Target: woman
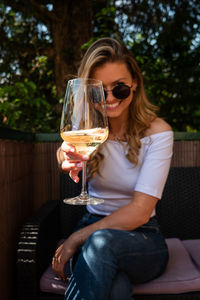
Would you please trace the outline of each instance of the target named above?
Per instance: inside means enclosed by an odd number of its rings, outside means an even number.
[[[72,276],[65,295],[65,299],[73,299],[98,300],[115,299],[126,300],[131,299],[135,283],[141,283],[154,279],[164,271],[168,260],[168,250],[155,218],[155,207],[157,202],[161,197],[168,173],[172,154],[173,134],[170,126],[163,120],[156,116],[156,108],[148,100],[145,94],[141,72],[133,57],[125,47],[116,40],[108,38],[104,38],[95,42],[86,53],[79,68],[78,77],[88,77],[101,80],[105,90],[107,114],[109,121],[109,138],[101,147],[97,153],[90,158],[79,155],[72,146],[63,143],[57,155],[63,171],[68,173],[75,182],[79,180],[78,173],[81,169],[81,162],[89,159],[89,177],[88,188],[91,195],[105,199],[104,203],[96,206],[88,205],[86,214],[81,221],[77,230],[68,237],[65,241],[56,251],[52,263],[53,269],[61,278],[65,278],[64,267],[74,254],[78,253]]]

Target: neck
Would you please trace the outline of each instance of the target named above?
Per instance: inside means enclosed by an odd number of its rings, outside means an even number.
[[[111,139],[118,140],[123,140],[125,139],[126,127],[126,122],[122,122],[117,119],[111,119],[113,120],[109,120],[110,129],[109,131],[109,135]]]

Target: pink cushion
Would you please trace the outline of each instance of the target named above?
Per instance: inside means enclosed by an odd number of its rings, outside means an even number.
[[[193,240],[185,240],[184,239],[183,244],[187,251],[190,255],[193,261],[199,270],[200,272],[200,241],[199,239],[195,239]]]
[[[67,286],[67,282],[66,284],[62,279],[58,277],[52,268],[50,264],[49,266],[42,276],[40,280],[40,290],[44,292],[48,292],[56,294],[64,294]],[[67,266],[69,271],[69,263]],[[70,275],[69,273],[71,272],[68,272],[69,276]]]
[[[200,270],[197,269],[186,249],[192,248],[189,242],[183,241],[183,242],[176,238],[166,239],[169,250],[169,261],[166,269],[164,273],[159,277],[147,283],[134,285],[134,294],[176,294],[195,291],[200,291]],[[68,285],[58,278],[50,266],[43,275],[40,282],[40,289],[45,292],[48,292],[58,294],[64,294],[67,286]],[[197,263],[200,267],[199,250],[198,256],[194,256],[197,260],[196,264]],[[200,247],[200,240],[196,240],[198,247]],[[67,267],[69,273],[69,265]]]
[[[169,261],[166,269],[164,273],[156,279],[151,281],[144,284],[139,284],[134,286],[134,294],[172,294],[185,293],[195,291],[200,291],[200,272],[193,263],[188,253],[183,245],[182,241],[178,239],[172,238],[174,239],[165,239],[168,245],[169,251]]]

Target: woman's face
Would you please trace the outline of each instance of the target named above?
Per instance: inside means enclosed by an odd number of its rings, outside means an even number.
[[[108,62],[103,65],[95,70],[92,75],[93,79],[102,80],[104,89],[107,90],[106,104],[107,114],[109,118],[122,118],[126,120],[128,116],[129,105],[132,101],[133,97],[133,91],[135,91],[137,86],[137,82],[132,77],[125,63],[121,62],[114,62],[112,63]],[[111,91],[117,84],[123,84],[127,85],[131,87],[130,94],[127,98],[122,100],[115,98]]]

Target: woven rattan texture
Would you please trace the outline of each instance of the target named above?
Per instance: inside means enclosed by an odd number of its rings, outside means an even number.
[[[200,238],[200,167],[188,167],[186,168],[171,168],[161,201],[159,201],[157,208],[157,217],[163,233],[165,237],[178,237],[181,239],[191,239]]]
[[[58,240],[60,235],[59,213],[58,204],[55,200],[51,202],[47,203],[43,206],[40,209],[37,213],[30,218],[22,228],[19,238],[17,254],[17,262],[16,266],[17,272],[16,284],[17,288],[18,300],[36,300],[40,299],[39,282],[40,278],[42,274],[48,266],[51,261]]]
[[[68,198],[76,196],[80,194],[81,190],[82,176],[80,172],[80,179],[79,183],[77,183],[73,182],[69,176],[62,173],[60,175],[61,188],[60,193],[60,216],[61,222],[61,237],[65,238],[67,236],[72,232],[75,227],[76,224],[81,217],[85,211],[85,206],[69,205],[64,203],[63,200],[64,198]]]

